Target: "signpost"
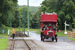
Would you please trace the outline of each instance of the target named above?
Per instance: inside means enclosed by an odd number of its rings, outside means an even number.
[[[64,24],[65,24],[65,30],[64,34],[67,34],[66,27],[67,26],[68,26],[70,25],[66,23],[66,20]]]

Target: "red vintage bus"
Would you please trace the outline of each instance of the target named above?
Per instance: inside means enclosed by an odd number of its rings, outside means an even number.
[[[47,13],[43,14],[43,11],[40,16],[40,28],[42,29],[44,25],[47,25],[48,29],[43,31],[41,31],[41,41],[45,41],[43,40],[46,39],[51,38],[52,40],[53,42],[55,38],[56,42],[57,42],[57,35],[55,34],[57,29],[57,14],[55,12],[51,13]]]

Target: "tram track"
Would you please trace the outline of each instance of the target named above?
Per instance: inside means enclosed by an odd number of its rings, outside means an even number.
[[[29,37],[25,34],[22,33],[24,32],[18,31],[17,31],[15,35],[15,37]],[[10,36],[13,37],[13,35]]]
[[[22,50],[28,50],[26,49],[27,47],[28,49],[29,50],[56,50],[54,49],[58,50],[62,50],[60,49],[67,50],[74,50],[75,48],[75,44],[74,46],[75,42],[67,40],[68,39],[64,39],[67,37],[58,37],[58,39],[59,39],[57,43],[55,42],[53,42],[49,41],[49,43],[46,39],[46,42],[44,42],[33,39],[32,40],[26,39],[25,38],[20,40],[17,40],[17,38],[15,38],[15,41],[23,41],[21,44],[25,44],[24,46],[24,48],[23,47],[20,47],[19,49]],[[12,44],[12,42],[14,40],[10,40]],[[17,48],[14,50],[18,50],[18,48],[18,46]],[[13,43],[13,44],[17,46],[15,43]],[[9,46],[9,50],[12,50],[10,48]],[[25,45],[28,46],[26,47],[25,46]],[[38,46],[39,47],[36,46],[37,44]],[[13,50],[15,49],[13,48],[12,46]],[[10,46],[12,45],[11,43]],[[23,48],[24,49],[20,49],[22,48]],[[38,37],[37,39],[39,39]],[[22,35],[21,36],[22,38]],[[33,36],[33,35],[32,34],[32,36]],[[33,42],[32,43],[32,41],[33,41]],[[25,43],[23,43],[23,42],[24,42]],[[34,45],[34,43],[35,43],[35,44]],[[15,46],[14,45],[14,47],[15,47]],[[35,47],[34,48],[34,46],[35,46]],[[71,47],[70,48],[70,46],[71,46]],[[66,48],[65,49],[65,47],[66,47]],[[67,47],[68,47],[68,48],[67,49]],[[40,48],[42,49],[39,49]]]
[[[9,40],[13,42],[10,43],[12,43],[9,48],[9,49],[6,50],[44,50],[34,42],[32,40],[28,40],[20,39],[18,40]]]
[[[8,40],[10,41],[9,45],[7,49],[8,50],[44,50],[32,40],[29,40],[25,39],[27,40],[23,39],[12,39]],[[22,33],[17,36],[24,37]]]

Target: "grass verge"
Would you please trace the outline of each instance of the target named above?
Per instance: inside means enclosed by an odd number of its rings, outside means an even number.
[[[1,32],[0,37],[10,37],[12,34],[12,32],[13,28],[11,27],[9,27],[2,25],[9,30],[9,36],[8,36],[8,32],[4,33],[4,36]],[[15,31],[24,31],[24,28],[20,28],[19,30],[19,28],[15,28]],[[36,31],[37,33],[40,32],[39,29],[29,29],[30,32],[31,31]],[[29,30],[26,28],[25,27],[25,31]]]
[[[59,36],[66,36],[68,35],[63,33],[66,31],[62,30],[61,31],[60,33],[58,32],[55,33]],[[40,29],[36,29],[36,31],[35,29],[36,33],[40,34]]]
[[[13,28],[11,27],[12,28],[5,26],[9,31],[10,34],[9,35],[9,36],[8,35],[8,32],[7,32],[3,35],[4,34],[0,34],[0,37],[8,37],[10,36],[12,35],[12,32]],[[68,35],[63,33],[66,31],[62,30],[61,31],[60,33],[58,32],[55,33],[59,36],[66,36]],[[40,34],[40,29],[29,29],[30,32],[31,31],[36,31],[36,33]],[[19,28],[15,28],[15,31],[24,31],[24,28],[20,28],[19,30]],[[25,27],[25,31],[29,30],[26,28]]]
[[[2,38],[0,40],[0,50],[6,50],[6,49],[8,46],[8,39]]]
[[[66,31],[62,30],[60,31],[62,32],[57,32],[55,33],[59,36],[66,36],[68,35],[63,33]]]
[[[67,37],[69,39],[74,41],[75,43],[75,38]]]
[[[29,29],[30,32],[31,31],[36,31],[36,33],[40,34],[40,30],[38,29]],[[15,28],[15,31],[24,31],[24,28],[20,28],[19,30],[19,28]],[[13,28],[8,27],[8,29],[10,33],[10,35],[8,36],[12,35],[12,32]],[[25,31],[29,30],[26,28],[25,27]]]
[[[0,34],[0,37],[10,37],[8,35],[4,34]]]
[[[66,31],[62,30],[61,31],[60,33],[58,32],[55,33],[59,36],[66,36],[68,35],[63,33]],[[40,29],[36,29],[36,33],[40,34]]]
[[[37,28],[36,33],[40,34],[40,29],[38,29]]]
[[[7,28],[5,25],[1,25],[0,28],[0,37],[8,37],[7,34],[8,29]],[[4,30],[5,31],[3,31],[3,30]],[[4,32],[4,35],[3,33]]]

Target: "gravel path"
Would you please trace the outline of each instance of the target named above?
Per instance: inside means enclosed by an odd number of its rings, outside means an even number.
[[[23,40],[17,40],[16,42],[15,40],[14,49],[15,50],[29,50],[29,49],[26,44],[25,44]]]

